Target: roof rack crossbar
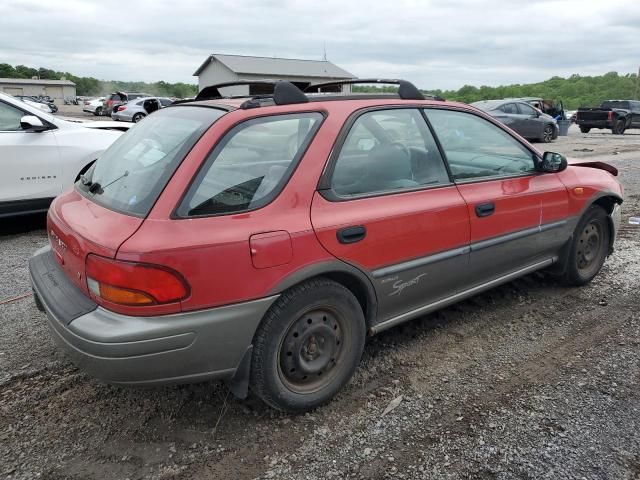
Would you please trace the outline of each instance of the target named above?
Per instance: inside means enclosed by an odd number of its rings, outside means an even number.
[[[339,80],[314,84],[311,85],[305,89],[305,92],[314,92],[321,93],[323,88],[332,86],[336,86],[360,84],[378,84],[399,85],[398,94],[401,99],[412,100],[425,100],[424,95],[410,82],[400,79],[380,79],[370,78],[368,79],[355,79]]]
[[[256,106],[254,100],[268,98],[272,98],[274,103],[277,105],[304,103],[308,102],[307,96],[296,86],[291,82],[280,80],[247,80],[243,81],[226,82],[208,86],[202,89],[195,98],[196,101],[226,98],[231,98],[220,93],[221,88],[236,86],[262,86],[269,85],[273,86],[273,94],[245,95],[233,98],[241,98],[245,97],[249,99],[240,108],[251,108]]]

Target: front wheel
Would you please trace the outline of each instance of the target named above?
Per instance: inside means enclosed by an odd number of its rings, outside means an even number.
[[[584,126],[580,126],[580,131],[585,134],[590,132],[591,128],[589,127]]]
[[[551,125],[547,125],[544,129],[542,134],[541,141],[545,143],[550,143],[553,139],[553,132],[554,134],[553,128]]]
[[[606,211],[598,205],[591,205],[580,220],[574,232],[568,254],[566,270],[563,278],[564,282],[570,285],[580,286],[589,283],[598,273],[603,265],[609,250],[611,234]]]
[[[145,116],[145,115],[141,113],[138,113],[134,115],[132,119],[133,123],[137,123],[141,121]]]
[[[330,400],[349,380],[358,366],[365,343],[366,327],[362,308],[352,293],[342,285],[327,279],[321,278],[298,285],[283,293],[265,315],[254,337],[251,371],[251,390],[266,403],[277,410],[292,412],[303,412],[319,406]]]

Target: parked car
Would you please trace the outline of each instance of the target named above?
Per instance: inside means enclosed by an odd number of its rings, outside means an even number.
[[[123,132],[114,130],[113,122],[96,122],[92,125],[69,121],[47,114],[38,108],[4,93],[0,94],[0,217],[4,217],[46,211],[52,199],[74,183],[77,179],[100,154],[120,136]]]
[[[537,140],[546,143],[550,142],[558,137],[559,130],[556,121],[550,116],[534,108],[526,102],[511,100],[488,100],[471,103],[473,106],[482,110],[488,113],[524,137],[530,140]]]
[[[132,100],[116,107],[112,110],[111,118],[116,121],[127,121],[137,123],[145,117],[150,114],[173,103],[171,99],[163,97],[143,97],[138,99]]]
[[[46,100],[50,97],[40,97],[19,95],[14,97],[17,98],[39,108],[39,109],[48,113],[56,113],[58,110],[58,108],[52,100]]]
[[[131,100],[143,97],[150,97],[150,95],[144,93],[122,92],[115,92],[107,96],[103,104],[102,114],[110,117],[114,108],[127,102]]]
[[[39,110],[46,113],[53,113],[49,105],[45,103],[35,101],[29,97],[25,96],[15,96],[16,99],[25,103],[30,106]]]
[[[54,340],[87,372],[108,382],[126,385],[148,385],[226,379],[237,396],[246,396],[248,388],[269,405],[285,411],[305,411],[326,402],[348,382],[359,363],[367,334],[374,334],[532,272],[550,267],[567,285],[585,285],[595,277],[614,246],[623,193],[615,168],[602,162],[570,161],[558,153],[540,152],[492,116],[464,104],[425,99],[411,83],[399,81],[399,95],[306,95],[289,82],[276,82],[272,96],[222,98],[215,87],[204,88],[196,101],[176,104],[154,113],[111,146],[72,189],[55,199],[47,215],[50,245],[36,252],[29,264],[36,305],[46,313]],[[390,132],[404,125],[401,138]]]
[[[630,100],[609,100],[602,103],[600,107],[582,107],[577,110],[576,121],[582,133],[588,133],[592,128],[605,129],[611,129],[613,134],[623,134],[627,129],[636,128],[640,128],[640,101]]]
[[[546,114],[557,120],[566,120],[567,118],[562,100],[544,99],[540,97],[522,97],[518,98],[504,99],[507,100],[514,100],[523,101]]]
[[[101,98],[89,99],[84,100],[83,107],[84,112],[92,113],[96,116],[102,116],[103,104],[105,100],[105,97],[99,97]]]

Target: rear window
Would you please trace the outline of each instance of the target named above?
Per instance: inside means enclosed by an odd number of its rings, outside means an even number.
[[[220,142],[207,159],[178,210],[178,215],[185,217],[227,214],[256,209],[268,204],[282,189],[305,151],[323,118],[320,113],[302,113],[255,118],[247,121],[233,128]]]
[[[612,108],[629,109],[629,102],[627,101],[606,101],[602,103],[601,108]]]
[[[223,115],[224,111],[212,108],[182,106],[164,109],[154,114],[132,128],[104,152],[87,174],[76,185],[83,194],[102,206],[123,213],[138,216],[146,216],[169,180],[183,159],[210,125]]]

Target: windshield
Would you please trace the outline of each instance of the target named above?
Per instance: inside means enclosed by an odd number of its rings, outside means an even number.
[[[205,131],[226,112],[212,108],[182,106],[164,109],[155,113],[136,125],[107,149],[88,172],[76,185],[83,194],[97,203],[116,211],[137,216],[146,216],[169,180],[183,159]]]

